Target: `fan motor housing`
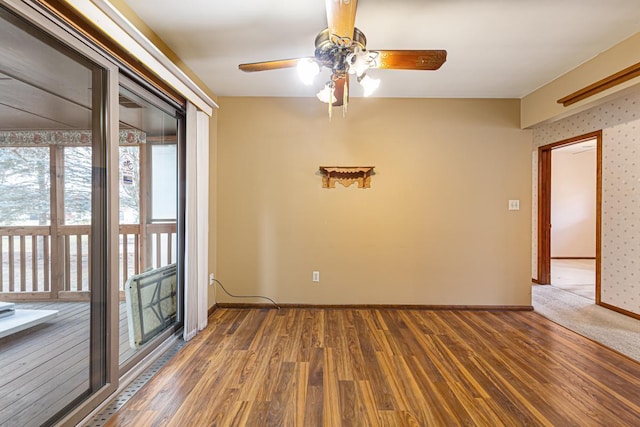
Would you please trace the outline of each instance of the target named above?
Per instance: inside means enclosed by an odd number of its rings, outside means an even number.
[[[348,54],[353,53],[356,47],[360,47],[364,51],[366,47],[366,37],[360,30],[354,27],[354,33],[352,39],[338,36],[330,33],[328,28],[323,30],[316,36],[315,43],[315,57],[318,62],[338,74],[343,74],[347,72],[347,67],[346,58]]]

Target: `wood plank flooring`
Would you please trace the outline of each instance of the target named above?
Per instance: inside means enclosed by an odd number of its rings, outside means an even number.
[[[89,368],[89,302],[32,302],[15,304],[17,309],[41,309],[58,310],[60,314],[50,321],[7,337],[0,339],[0,426],[39,426],[67,405],[88,388]],[[120,361],[124,360],[134,354],[129,345],[126,309],[121,302],[120,313]]]
[[[88,389],[89,355],[89,333],[88,328],[89,304],[81,302],[55,303],[44,302],[40,303],[16,303],[16,308],[59,310],[58,315],[50,321],[7,337],[0,339],[0,426],[36,426],[41,424],[72,401],[83,390]]]
[[[440,426],[464,425],[491,426],[640,426],[640,364],[551,322],[534,312],[445,311],[353,309],[288,309],[218,309],[211,315],[209,326],[188,344],[105,425],[110,426]]]

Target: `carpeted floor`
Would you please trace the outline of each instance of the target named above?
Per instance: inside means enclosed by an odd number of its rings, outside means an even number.
[[[551,259],[551,284],[556,287],[591,299],[595,302],[595,260],[591,259]]]
[[[640,320],[635,319],[596,305],[589,299],[566,291],[553,286],[532,285],[532,304],[536,312],[557,323],[580,334],[596,341],[636,360],[640,361]]]

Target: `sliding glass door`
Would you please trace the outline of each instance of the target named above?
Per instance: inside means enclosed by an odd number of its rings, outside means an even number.
[[[48,425],[56,421],[77,422],[118,388],[119,378],[181,328],[184,260],[185,150],[184,107],[138,79],[113,58],[52,18],[38,3],[0,1],[0,206],[0,426]]]
[[[60,417],[107,383],[108,276],[107,175],[106,107],[107,71],[0,6],[0,168],[0,426],[40,425]]]
[[[126,371],[151,350],[158,341],[177,330],[181,323],[179,306],[182,290],[182,233],[179,229],[182,208],[179,202],[183,186],[178,174],[182,161],[179,148],[183,143],[183,129],[182,110],[131,80],[121,76],[119,94],[119,139],[120,263],[120,319],[121,325],[119,361],[122,372]]]

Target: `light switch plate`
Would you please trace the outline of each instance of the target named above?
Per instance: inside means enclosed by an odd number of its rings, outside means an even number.
[[[520,210],[519,204],[519,200],[509,200],[509,204],[508,206],[509,210]]]

